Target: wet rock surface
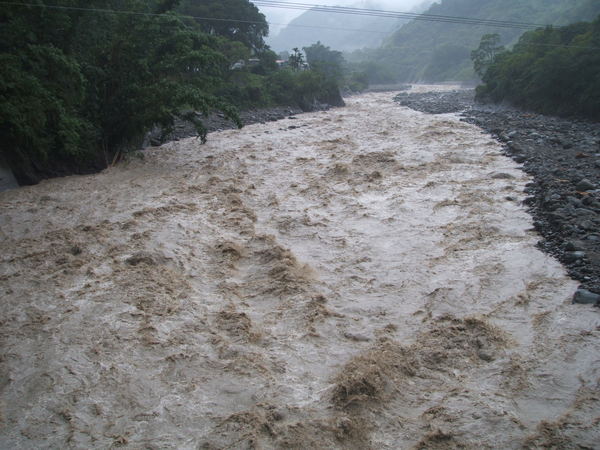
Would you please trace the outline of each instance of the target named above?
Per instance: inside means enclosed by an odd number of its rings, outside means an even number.
[[[288,118],[294,118],[295,115],[307,112],[297,107],[273,107],[269,108],[262,108],[240,112],[240,118],[243,126],[259,123],[263,124],[268,122],[272,122]],[[161,136],[161,132],[158,128],[148,134],[142,146],[144,148],[148,146],[159,146],[166,142],[177,141],[185,138],[198,136],[197,131],[192,123],[177,119],[173,132],[165,137]],[[209,133],[212,132],[228,130],[237,128],[236,124],[227,118],[221,113],[211,113],[207,118],[199,114],[198,118],[203,121],[204,125]],[[312,105],[312,111],[325,111],[331,108],[333,105],[316,103]]]
[[[243,125],[248,125],[256,123],[265,123],[280,120],[303,112],[300,108],[288,107],[275,107],[244,111],[239,114]],[[198,136],[197,130],[192,123],[177,119],[173,132],[165,137],[161,135],[161,131],[157,129],[149,133],[146,138],[142,147],[153,146],[159,146],[166,142],[175,141],[186,138]],[[198,118],[203,121],[204,125],[209,132],[221,131],[231,129],[235,129],[238,127],[222,113],[211,113],[207,118],[198,113]]]
[[[523,170],[533,177],[533,182],[528,185],[525,191],[529,196],[526,201],[534,218],[534,227],[544,237],[538,246],[553,255],[566,266],[571,277],[581,282],[582,287],[597,295],[600,291],[600,124],[574,119],[557,118],[518,110],[511,107],[480,104],[475,102],[473,89],[441,93],[437,92],[413,94],[402,93],[395,98],[397,102],[412,109],[432,114],[460,112],[465,122],[477,125],[503,143],[505,154],[523,166]]]
[[[438,92],[433,92],[413,93],[403,92],[396,96],[395,100],[403,106],[406,106],[412,109],[431,114],[439,114],[457,112],[470,108],[474,103],[474,90],[458,90],[460,91]]]

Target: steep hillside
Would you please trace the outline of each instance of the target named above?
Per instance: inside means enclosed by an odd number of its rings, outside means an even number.
[[[499,33],[505,45],[514,43],[524,30],[513,28],[502,28],[422,21],[411,21],[392,34],[382,47],[375,51],[361,52],[354,55],[352,59],[378,63],[388,68],[388,72],[393,73],[396,81],[429,81],[466,80],[475,78],[470,59],[470,51],[477,47],[482,35],[488,33]],[[563,25],[582,20],[593,20],[600,12],[600,2],[596,0],[443,0],[432,5],[425,13],[429,14],[543,24]]]
[[[484,84],[477,89],[479,98],[497,102],[506,101],[522,107],[546,114],[583,116],[589,119],[600,121],[600,54],[600,15],[593,23],[582,22],[555,29],[540,29],[524,34],[512,51],[502,53],[497,56],[482,76]]]
[[[379,48],[390,35],[407,21],[392,18],[320,12],[313,9],[304,13],[295,19],[278,34],[267,40],[268,44],[276,51],[290,50],[295,47],[300,48],[311,45],[318,41],[336,50],[343,51],[351,51],[363,48]],[[376,1],[361,1],[351,7],[369,9],[390,10]],[[418,12],[422,11],[427,8],[423,7]]]

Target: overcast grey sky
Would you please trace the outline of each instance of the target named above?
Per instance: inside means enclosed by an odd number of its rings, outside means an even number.
[[[396,11],[405,12],[409,11],[414,7],[424,2],[424,0],[339,0],[288,0],[308,4],[332,6],[366,7],[375,8],[380,8],[391,11]],[[274,24],[286,24],[304,12],[300,10],[291,10],[275,8],[258,7],[261,11],[273,25],[270,26],[271,34],[277,34],[281,26]],[[381,6],[370,6],[367,4],[376,5]]]

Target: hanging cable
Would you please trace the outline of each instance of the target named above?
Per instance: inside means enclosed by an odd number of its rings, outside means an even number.
[[[424,20],[432,22],[437,22],[508,28],[518,28],[525,29],[542,27],[546,25],[540,25],[517,22],[476,19],[426,14],[404,13],[356,8],[338,7],[317,7],[307,4],[286,2],[271,0],[256,0],[252,3],[273,7],[292,9],[305,8],[309,10],[315,9],[321,12],[339,12],[343,10],[350,14],[367,16],[386,17],[397,19]],[[168,13],[155,13],[138,11],[122,10],[55,5],[35,4],[31,3],[0,0],[0,5],[28,7],[58,10],[67,10],[106,14],[120,14],[137,16],[174,17]],[[340,27],[333,27],[267,22],[268,24],[304,28],[373,33],[388,35],[391,33],[378,30],[352,29]],[[180,18],[199,20],[252,24],[262,24],[266,22],[235,19],[179,15]],[[599,47],[578,46],[565,44],[542,44],[528,43],[524,45],[537,46],[551,46],[595,50],[600,50]]]
[[[304,10],[310,10],[319,12],[323,12],[380,17],[385,17],[399,19],[422,20],[441,22],[458,23],[462,23],[476,25],[484,25],[500,27],[529,29],[542,27],[547,25],[531,23],[489,19],[485,19],[429,14],[422,14],[371,9],[333,6],[315,5],[293,2],[287,2],[271,0],[255,0],[252,2],[256,5],[268,8],[274,8]]]

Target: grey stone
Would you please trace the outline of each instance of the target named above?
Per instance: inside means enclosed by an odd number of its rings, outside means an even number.
[[[582,201],[577,198],[572,196],[568,196],[567,199],[568,202],[572,205],[576,207],[578,207],[582,206]]]
[[[493,356],[490,354],[482,350],[479,350],[477,353],[478,357],[482,360],[488,362],[490,362],[494,360]]]
[[[581,199],[581,203],[587,206],[589,206],[593,204],[594,200],[591,196],[585,196],[585,197]]]
[[[600,295],[592,292],[585,289],[578,289],[575,294],[573,298],[573,303],[578,304],[596,304],[600,303]]]
[[[576,186],[576,190],[581,191],[586,191],[595,189],[595,185],[588,180],[586,179],[582,179]]]
[[[495,173],[490,177],[493,179],[512,179],[516,178],[512,175],[507,173]]]
[[[570,241],[566,243],[565,248],[568,251],[574,252],[577,251],[581,251],[585,250],[585,245],[583,242],[579,241]]]
[[[584,258],[585,256],[585,252],[581,251],[571,251],[573,252],[568,252],[564,254],[564,257],[565,261],[569,263],[577,261]]]
[[[561,208],[554,211],[548,215],[550,219],[556,222],[557,221],[561,221],[566,220],[567,216]]]
[[[581,228],[584,230],[591,231],[597,229],[597,228],[593,222],[589,220],[583,220],[578,224],[580,228]]]
[[[343,335],[346,338],[354,341],[363,342],[367,342],[371,340],[369,337],[359,333],[344,332]]]
[[[586,255],[586,259],[588,259],[589,260],[591,264],[596,266],[600,265],[600,252],[588,252]]]
[[[3,191],[17,188],[19,186],[11,170],[7,168],[0,166],[0,192]]]

